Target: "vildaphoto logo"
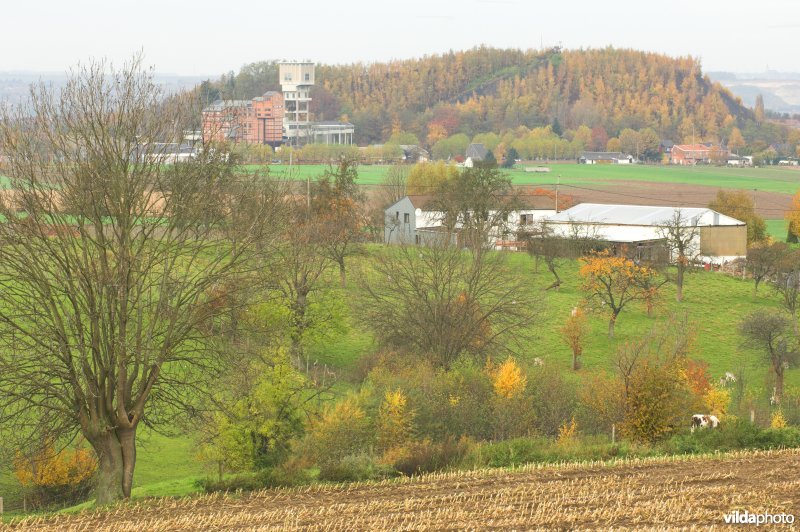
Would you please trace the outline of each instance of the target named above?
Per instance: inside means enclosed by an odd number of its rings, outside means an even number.
[[[791,514],[780,513],[776,514],[764,513],[759,514],[746,511],[741,512],[737,510],[723,515],[725,524],[744,524],[760,526],[760,525],[781,524],[793,524],[795,520],[795,516]]]

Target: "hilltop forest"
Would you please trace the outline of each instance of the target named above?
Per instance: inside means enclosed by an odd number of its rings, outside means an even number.
[[[763,111],[746,109],[728,90],[703,75],[699,61],[691,57],[675,58],[653,53],[614,48],[579,50],[520,50],[480,47],[469,50],[381,63],[318,66],[311,107],[317,120],[346,120],[355,124],[358,144],[381,143],[401,133],[428,146],[456,134],[504,133],[520,128],[551,127],[554,133],[570,140],[579,126],[591,127],[595,146],[604,145],[604,140],[618,136],[623,130],[651,128],[662,138],[680,142],[703,141],[727,143],[735,127],[739,129],[748,145],[786,142],[787,130],[764,120]],[[230,72],[217,80],[204,81],[196,90],[203,103],[220,98],[248,99],[279,87],[276,60],[245,65],[238,73]]]

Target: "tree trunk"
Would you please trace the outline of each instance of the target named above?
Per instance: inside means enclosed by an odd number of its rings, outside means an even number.
[[[134,473],[136,461],[136,429],[120,428],[117,431],[123,462],[122,489],[124,498],[130,498],[132,489]]]
[[[110,504],[125,498],[130,498],[132,489],[136,460],[136,427],[104,431],[99,435],[86,436],[98,456],[98,478],[96,490],[96,504],[100,506]]]
[[[677,275],[676,280],[676,299],[679,303],[682,301],[683,293],[684,273],[685,267],[679,263]]]
[[[613,339],[615,330],[616,314],[614,314],[609,321],[608,330],[608,337]]]
[[[774,368],[776,377],[775,384],[775,397],[778,404],[781,404],[784,390],[784,370],[783,366],[779,366]]]
[[[341,286],[342,288],[346,288],[347,283],[346,282],[346,276],[345,263],[343,257],[342,259],[338,261],[339,267],[340,278]]]
[[[112,431],[89,440],[98,457],[98,465],[96,494],[96,505],[100,506],[113,503],[124,498],[123,485],[123,464],[122,449],[116,436]]]
[[[579,358],[579,354],[573,350],[572,369],[575,371],[580,370],[581,366]]]

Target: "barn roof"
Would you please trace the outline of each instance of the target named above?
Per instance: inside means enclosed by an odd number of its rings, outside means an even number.
[[[582,203],[547,219],[553,222],[560,223],[583,223],[607,225],[650,226],[662,226],[673,217],[676,211],[680,210],[683,216],[699,226],[729,226],[744,225],[746,223],[707,208],[655,206]]]

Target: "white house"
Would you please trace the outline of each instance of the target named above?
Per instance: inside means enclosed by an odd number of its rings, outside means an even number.
[[[385,210],[385,225],[384,242],[388,244],[425,244],[437,241],[446,235],[453,243],[457,242],[458,226],[453,234],[449,234],[444,225],[444,213],[435,208],[436,197],[432,195],[410,195],[402,198]],[[505,242],[515,238],[517,231],[555,214],[555,199],[542,195],[523,194],[512,198],[518,208],[509,212],[507,218],[504,222],[505,227],[499,230],[492,238],[492,244],[498,247],[503,247]]]
[[[747,230],[746,223],[706,208],[702,208],[629,205],[614,205],[582,203],[548,218],[548,225],[556,235],[568,238],[577,232],[612,244],[644,249],[664,242],[663,229],[679,210],[683,218],[691,225],[697,227],[697,235],[692,254],[705,262],[719,264],[745,256],[747,251]]]

